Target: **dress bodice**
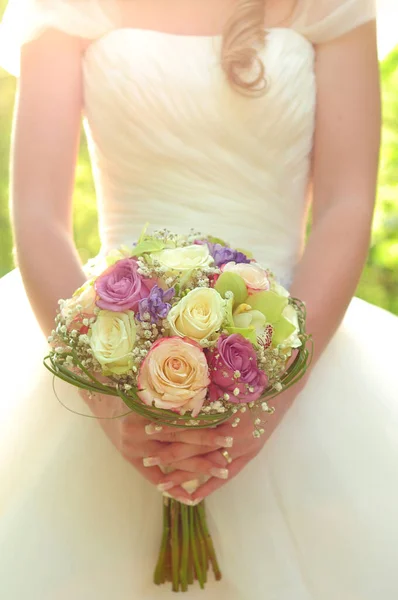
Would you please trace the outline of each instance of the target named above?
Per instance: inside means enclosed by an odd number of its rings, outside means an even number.
[[[313,135],[315,104],[314,49],[307,39],[291,29],[274,29],[269,32],[262,56],[265,64],[268,86],[265,94],[256,98],[243,96],[231,88],[219,64],[221,38],[176,35],[137,29],[116,29],[94,41],[87,49],[84,60],[85,121],[98,198],[100,229],[103,250],[136,240],[146,221],[153,227],[167,227],[175,231],[186,231],[191,228],[223,238],[240,247],[251,249],[258,258],[284,280],[289,279],[301,252],[306,208],[305,202]]]

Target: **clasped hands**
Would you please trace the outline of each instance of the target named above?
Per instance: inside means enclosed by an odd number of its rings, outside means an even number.
[[[224,485],[239,473],[260,451],[286,411],[291,404],[294,395],[286,391],[283,395],[283,403],[278,401],[278,411],[272,414],[265,413],[263,420],[265,433],[259,439],[253,436],[254,427],[253,423],[254,417],[250,410],[239,413],[240,421],[238,427],[232,427],[233,419],[217,427],[199,430],[179,429],[149,424],[141,418],[128,416],[121,424],[122,455],[132,463],[141,474],[161,491],[186,504],[194,505]],[[202,481],[191,495],[181,485],[198,478]]]
[[[196,504],[224,485],[239,473],[260,451],[290,406],[296,394],[289,389],[278,396],[277,409],[273,414],[265,413],[261,416],[265,432],[259,439],[253,436],[255,416],[248,410],[239,414],[240,421],[238,426],[233,427],[234,418],[217,427],[197,430],[158,426],[133,413],[120,418],[108,419],[125,412],[125,405],[114,397],[95,396],[90,398],[85,391],[81,393],[107,435],[125,459],[131,463],[142,475],[160,491],[186,504],[192,505]],[[190,494],[182,485],[194,480],[200,480],[198,487]]]

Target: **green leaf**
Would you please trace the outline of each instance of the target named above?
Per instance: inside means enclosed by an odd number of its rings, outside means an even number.
[[[233,292],[233,302],[234,308],[240,304],[244,303],[248,295],[247,287],[243,279],[236,273],[226,271],[220,275],[216,282],[215,288],[224,299],[227,291]]]
[[[213,236],[209,236],[206,238],[210,243],[215,244],[219,244],[226,247],[230,247],[229,244],[220,238]]]
[[[166,247],[164,242],[155,238],[148,238],[144,240],[139,242],[135,247],[132,252],[132,256],[140,256],[145,253],[149,253],[161,251]]]
[[[255,258],[254,257],[251,251],[243,249],[244,248],[236,248],[237,251],[243,253],[247,258],[251,259]]]
[[[288,305],[288,298],[279,295],[271,291],[265,291],[256,293],[250,296],[246,301],[252,308],[261,312],[266,318],[269,323],[274,324],[281,318],[283,310]]]
[[[149,237],[146,233],[149,226],[149,222],[146,222],[143,228],[138,240],[138,245]]]
[[[274,330],[273,331],[272,344],[275,346],[284,342],[296,329],[294,325],[284,317],[281,317],[276,324],[273,325]]]
[[[250,341],[253,345],[257,345],[257,334],[254,328],[255,327],[245,328],[231,327],[227,327],[226,330],[230,335],[233,334],[239,334]]]

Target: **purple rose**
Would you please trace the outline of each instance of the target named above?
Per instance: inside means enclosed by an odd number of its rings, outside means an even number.
[[[243,253],[231,248],[222,245],[218,243],[212,243],[208,241],[201,241],[199,240],[194,243],[201,244],[207,244],[210,253],[214,260],[215,264],[219,267],[227,263],[232,261],[236,263],[251,263],[250,259]]]
[[[222,398],[225,394],[229,394],[229,401],[233,403],[247,403],[257,400],[262,394],[268,383],[267,375],[258,367],[256,354],[251,342],[239,334],[226,335],[222,334],[218,340],[216,348],[208,353],[208,360],[211,382],[209,389],[209,398],[211,402]]]
[[[120,260],[110,267],[102,274],[98,277],[95,283],[95,289],[98,297],[96,303],[99,308],[118,312],[129,310],[137,311],[140,300],[149,296],[150,288],[154,285],[150,281],[143,279],[138,273],[138,266],[136,260],[129,258]]]

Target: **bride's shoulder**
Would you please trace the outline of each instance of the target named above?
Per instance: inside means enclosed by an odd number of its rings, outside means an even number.
[[[296,11],[293,20],[293,28],[309,39],[312,43],[316,44],[326,42],[339,37],[375,18],[376,16],[376,0],[297,0]]]
[[[39,37],[48,30],[53,29],[80,38],[82,45],[87,40],[93,40],[101,36],[118,26],[120,17],[119,12],[119,6],[117,0],[9,0],[6,7],[0,26],[0,66],[4,68],[13,74],[19,75],[20,50],[23,45]]]

